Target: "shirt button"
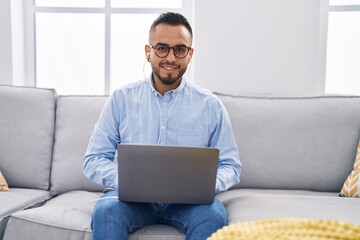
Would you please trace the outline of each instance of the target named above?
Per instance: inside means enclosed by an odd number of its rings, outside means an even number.
[[[167,105],[166,101],[165,103],[164,101],[163,105]]]
[[[165,126],[161,126],[161,129],[164,130],[165,128]]]

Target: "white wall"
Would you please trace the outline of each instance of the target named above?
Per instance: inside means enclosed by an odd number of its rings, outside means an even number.
[[[25,62],[25,34],[24,21],[23,2],[28,0],[10,0],[11,2],[10,9],[11,7],[11,21],[12,43],[12,61],[13,65],[12,74],[13,74],[12,79],[12,84],[18,86],[22,86],[26,85]],[[30,2],[32,1],[27,1]]]
[[[12,60],[11,29],[11,25],[10,4],[10,0],[0,0],[0,57],[0,84],[5,84],[12,85]]]
[[[194,26],[195,36],[194,79],[196,83],[213,91],[237,94],[275,95],[304,94],[323,94],[325,87],[325,44],[326,40],[323,36],[326,30],[319,28],[322,20],[320,3],[328,0],[222,0],[195,0]],[[10,0],[0,0],[0,84],[9,84],[22,85],[25,79],[24,59],[20,58],[24,51],[22,18],[13,22],[13,37],[20,40],[13,43],[13,54],[11,50],[11,31]],[[22,0],[12,0],[11,10],[22,14]],[[11,67],[13,61],[16,68]]]
[[[199,85],[218,92],[237,94],[264,95],[307,95],[324,93],[324,69],[323,42],[319,25],[321,12],[320,1],[308,0],[225,0],[221,1],[213,0],[195,0],[195,41],[196,45],[195,52],[195,82]]]

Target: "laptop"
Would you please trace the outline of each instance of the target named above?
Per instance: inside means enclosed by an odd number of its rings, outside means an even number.
[[[166,203],[189,204],[212,204],[214,200],[217,169],[218,165],[219,150],[217,148],[195,147],[173,146],[147,145],[121,144],[118,147],[118,181],[119,199],[123,201],[132,202],[149,202]]]

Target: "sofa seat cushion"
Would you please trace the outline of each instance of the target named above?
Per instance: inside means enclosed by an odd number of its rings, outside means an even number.
[[[10,214],[12,214],[23,209],[30,208],[36,206],[42,205],[46,200],[50,198],[50,192],[42,190],[28,189],[12,188],[7,192],[0,192],[0,240],[3,233],[6,225]]]
[[[160,225],[150,225],[142,228],[134,233],[130,235],[129,240],[185,240],[185,235],[179,230],[167,225],[162,225],[158,224]]]
[[[22,209],[28,208],[45,201],[50,198],[50,193],[47,191],[34,189],[30,189],[12,188],[8,192],[4,192],[0,193],[0,220],[5,217],[13,213]]]
[[[296,190],[274,189],[262,189],[242,188],[238,189],[234,188],[236,189],[231,189],[225,192],[220,193],[216,195],[216,198],[222,202],[225,206],[230,202],[239,197],[247,196],[252,195],[285,195],[306,196],[329,196],[334,197],[338,196],[338,193],[334,192],[323,192],[304,190]]]
[[[40,239],[51,239],[53,240],[59,239],[75,240],[84,239],[92,240],[91,227],[91,220],[93,209],[97,200],[101,195],[101,193],[90,192],[86,191],[74,191],[62,194],[48,201],[44,206],[34,209],[30,209],[13,214],[8,222],[4,237],[5,240]],[[129,239],[141,239],[145,240],[158,239],[168,239],[181,240],[185,239],[184,235],[172,227],[161,225],[152,225],[141,229],[133,234]]]
[[[281,218],[304,218],[313,219],[336,220],[360,224],[360,219],[358,215],[360,211],[360,205],[358,199],[352,198],[343,198],[335,196],[317,196],[295,195],[256,194],[252,195],[241,196],[230,201],[226,205],[228,213],[228,220],[229,224],[238,222],[264,219]]]
[[[75,191],[60,195],[48,201],[44,206],[15,213],[11,217],[8,223],[5,231],[4,238],[9,240],[32,239],[69,239],[67,240],[76,239],[91,239],[91,232],[90,228],[92,209],[96,200],[100,195],[100,193],[96,193],[83,191]]]

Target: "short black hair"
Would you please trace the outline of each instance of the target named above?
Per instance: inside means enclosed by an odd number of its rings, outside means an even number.
[[[154,30],[155,30],[156,26],[160,24],[166,24],[174,26],[178,25],[182,25],[186,27],[186,28],[190,33],[192,38],[193,34],[191,26],[186,18],[182,15],[178,13],[171,12],[161,13],[160,15],[153,23],[150,28],[150,32]]]

